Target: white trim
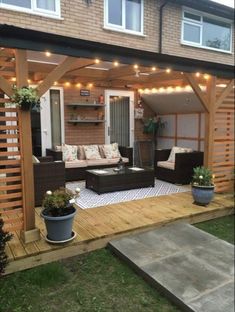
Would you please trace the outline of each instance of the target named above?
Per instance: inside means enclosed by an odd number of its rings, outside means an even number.
[[[224,53],[228,54],[232,54],[233,30],[232,23],[232,22],[233,21],[213,15],[202,12],[186,7],[182,7],[182,13],[181,32],[181,44],[198,48]],[[230,25],[230,49],[228,50],[219,49],[207,46],[202,44],[203,36],[203,17],[207,17],[210,18],[215,21],[219,21],[224,22]],[[199,27],[200,25],[200,43],[197,44],[197,43],[189,41],[184,40],[184,27],[185,23],[193,25]],[[184,12],[191,14],[197,15],[201,17],[201,21],[198,21],[184,17]]]
[[[130,110],[129,109],[130,114],[130,118],[129,121],[130,125],[130,129],[129,138],[130,146],[133,147],[134,139],[134,91],[111,90],[105,90],[105,105],[106,103],[105,110],[106,121],[105,126],[105,142],[106,144],[110,144],[110,136],[108,132],[108,130],[110,127],[110,104],[109,100],[110,96],[125,96],[130,98],[129,104]]]
[[[136,31],[130,30],[126,28],[126,4],[126,0],[121,0],[122,2],[122,25],[117,25],[109,23],[108,18],[108,0],[104,0],[104,24],[103,29],[115,31],[130,34],[140,36],[145,36],[144,33],[144,0],[140,0],[141,2],[141,13],[140,24],[141,22],[140,28],[141,30],[140,31]]]
[[[2,3],[0,1],[0,10],[1,8],[4,9],[14,11],[31,14],[45,17],[50,18],[56,19],[63,20],[63,18],[61,18],[61,11],[60,0],[55,0],[55,11],[46,10],[38,8],[37,8],[36,4],[36,0],[31,0],[31,8],[26,8],[15,5],[13,5]]]

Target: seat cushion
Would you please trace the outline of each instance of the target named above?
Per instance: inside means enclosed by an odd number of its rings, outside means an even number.
[[[101,159],[97,159],[89,160],[86,161],[88,166],[102,166],[107,165],[109,164],[107,160],[108,159],[102,158]]]
[[[87,161],[85,160],[77,160],[79,159],[72,161],[66,161],[65,164],[65,168],[78,168],[87,167]]]
[[[87,160],[97,160],[101,159],[101,154],[100,156],[98,145],[84,145],[85,156]]]
[[[84,147],[83,145],[78,145],[78,159],[81,160],[85,160],[86,158],[85,154]]]
[[[109,164],[117,165],[118,161],[119,163],[120,158],[115,158],[111,159],[106,159],[106,162]],[[128,163],[129,161],[129,159],[125,157],[122,157],[122,159],[124,163]]]
[[[176,169],[175,168],[175,164],[174,162],[166,161],[158,161],[157,164],[158,167],[164,168],[172,170]]]

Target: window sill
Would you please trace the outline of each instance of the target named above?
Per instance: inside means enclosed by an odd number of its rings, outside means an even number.
[[[130,35],[134,36],[143,37],[143,38],[147,37],[147,36],[141,33],[134,32],[126,30],[119,29],[106,26],[104,26],[103,29],[106,30],[110,31],[117,32]]]
[[[23,8],[15,9],[17,8],[12,8],[2,7],[0,4],[0,9],[10,11],[22,13],[30,15],[34,15],[46,18],[58,20],[64,20],[64,18],[61,18],[63,17],[47,14],[43,14],[45,13],[31,11],[26,9],[26,10],[21,9]]]
[[[187,46],[195,48],[197,48],[213,52],[217,52],[225,54],[231,55],[234,53],[230,51],[221,50],[214,48],[213,48],[202,46],[197,45],[192,43],[182,42],[181,43],[182,46]]]

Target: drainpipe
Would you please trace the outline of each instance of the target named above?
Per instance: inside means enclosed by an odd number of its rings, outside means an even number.
[[[165,6],[166,6],[169,1],[170,0],[165,0],[165,1],[160,7],[159,25],[159,52],[161,55],[162,51],[162,37],[163,21],[163,10]]]

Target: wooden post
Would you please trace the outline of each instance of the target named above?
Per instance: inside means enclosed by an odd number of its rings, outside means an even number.
[[[20,137],[22,164],[22,175],[23,197],[24,224],[24,228],[21,233],[21,237],[25,243],[31,242],[40,239],[40,234],[39,230],[35,226],[35,219],[34,196],[34,183],[33,174],[32,151],[32,146],[31,123],[31,118],[30,111],[26,111],[20,110],[19,114],[20,124],[21,132]],[[28,85],[28,66],[27,59],[26,50],[18,50],[18,48],[15,52],[16,62],[16,79],[18,88]]]
[[[214,125],[215,121],[216,103],[216,77],[212,76],[211,76],[207,83],[207,99],[209,111],[205,113],[205,130],[204,151],[204,165],[209,168],[212,169],[213,158],[214,138],[214,131],[215,127]]]

